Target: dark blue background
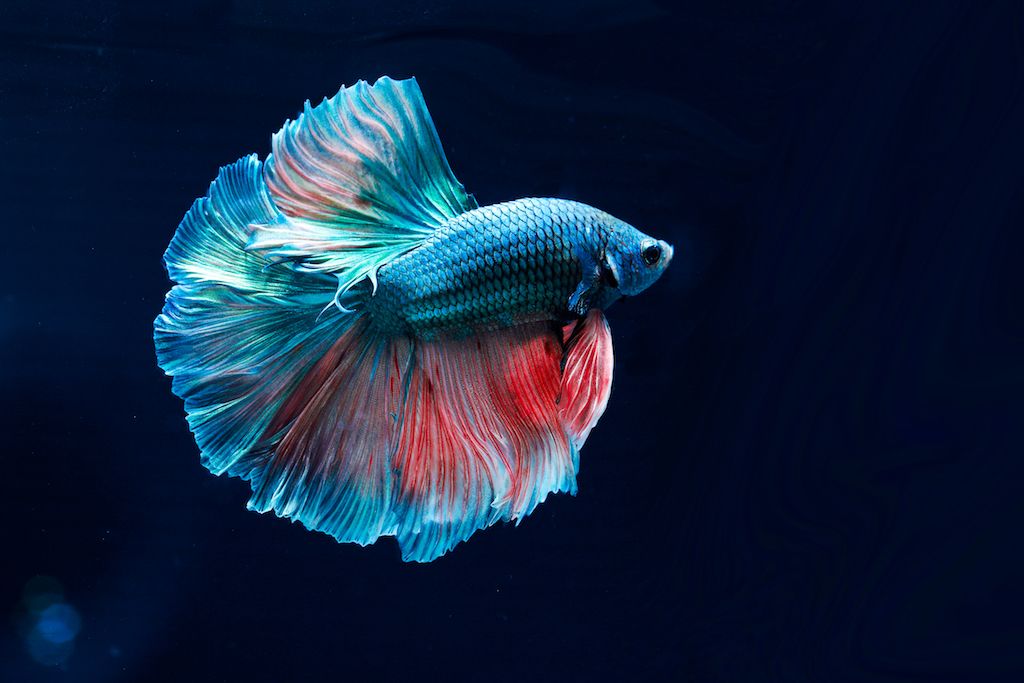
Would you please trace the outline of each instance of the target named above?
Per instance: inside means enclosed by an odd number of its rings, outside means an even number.
[[[1024,681],[1024,420],[1024,269],[1024,8],[1018,3],[705,2],[678,9],[668,2],[380,2],[306,3],[4,3],[0,10],[0,415],[4,557],[0,571],[0,678],[6,680],[322,681],[386,678],[474,680],[909,681]],[[222,166],[251,151],[267,154],[270,135],[309,98],[318,100],[347,82],[384,75],[418,78],[455,172],[483,204],[529,195],[557,195],[593,203],[676,245],[676,259],[666,278],[645,295],[610,309],[617,363],[612,402],[584,452],[578,498],[554,497],[520,525],[489,529],[432,565],[403,565],[390,538],[363,550],[245,510],[246,483],[211,476],[201,467],[178,400],[155,364],[151,325],[169,285],[159,258],[182,215]],[[83,622],[73,653],[60,668],[44,669],[25,653],[18,632],[21,587],[38,573],[58,579]]]

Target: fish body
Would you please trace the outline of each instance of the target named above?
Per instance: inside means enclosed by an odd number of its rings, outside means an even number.
[[[386,331],[432,338],[440,333],[459,335],[544,320],[565,324],[577,314],[569,309],[569,299],[583,278],[581,255],[594,255],[595,262],[616,240],[637,239],[638,232],[603,211],[579,202],[546,198],[526,198],[480,208],[460,215],[440,226],[424,243],[377,271],[378,288],[371,300],[372,318]],[[609,291],[594,291],[595,302],[608,304]],[[608,283],[598,283],[598,289],[605,288]]]
[[[346,542],[368,544],[385,535],[396,536],[405,560],[430,561],[496,520],[521,520],[552,492],[575,492],[580,449],[607,405],[613,361],[610,332],[602,311],[622,297],[641,293],[666,270],[673,248],[601,210],[576,201],[531,197],[480,208],[451,173],[416,83],[382,78],[373,87],[361,82],[305,112],[273,137],[273,152],[264,162],[251,155],[223,169],[207,193],[186,215],[164,257],[169,274],[176,281],[155,324],[156,357],[182,398],[206,468],[249,480],[253,492],[249,509],[274,512]]]

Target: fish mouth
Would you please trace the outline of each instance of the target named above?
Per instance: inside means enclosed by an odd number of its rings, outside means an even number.
[[[674,254],[674,250],[672,246],[663,240],[659,240],[658,244],[661,248],[663,256],[663,263],[662,267],[667,267],[671,261]]]

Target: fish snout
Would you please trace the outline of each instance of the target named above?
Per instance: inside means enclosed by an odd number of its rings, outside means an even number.
[[[667,268],[667,267],[671,261],[674,254],[674,250],[672,246],[663,240],[658,240],[657,243],[661,249],[662,253],[662,259],[661,268]]]

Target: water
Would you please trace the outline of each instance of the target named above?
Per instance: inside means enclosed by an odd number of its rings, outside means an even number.
[[[382,3],[173,3],[9,3],[0,8],[0,192],[5,218],[0,293],[0,386],[6,547],[0,589],[7,624],[0,639],[0,679],[14,681],[453,679],[772,681],[1024,680],[1020,538],[1023,498],[1024,319],[1020,312],[1024,163],[1021,8],[960,3],[708,3],[680,8],[668,2]],[[583,452],[579,497],[555,496],[520,525],[488,529],[429,566],[402,564],[393,541],[360,549],[244,509],[248,486],[205,472],[167,379],[155,368],[151,325],[169,285],[159,259],[179,219],[224,163],[269,148],[269,136],[309,98],[317,101],[345,83],[386,75],[418,78],[455,174],[483,205],[524,196],[558,196],[591,203],[676,246],[672,268],[651,290],[610,310],[617,368],[610,407]]]

